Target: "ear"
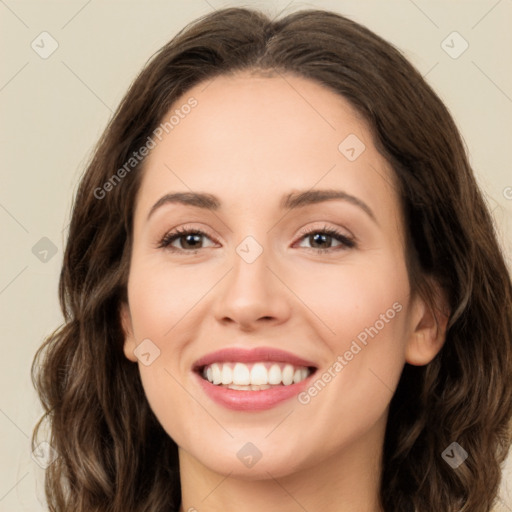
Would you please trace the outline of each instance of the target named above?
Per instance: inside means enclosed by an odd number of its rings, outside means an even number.
[[[446,329],[450,314],[448,304],[445,293],[437,283],[431,283],[434,293],[434,303],[432,306],[417,294],[413,300],[411,331],[406,347],[405,358],[407,363],[417,366],[425,365],[432,361],[441,349],[444,344],[446,337]]]
[[[137,357],[135,356],[134,351],[137,345],[135,338],[133,334],[133,329],[130,310],[129,309],[129,305],[125,302],[121,303],[120,312],[121,322],[122,326],[124,335],[124,341],[123,350],[126,358],[133,362],[137,362]]]

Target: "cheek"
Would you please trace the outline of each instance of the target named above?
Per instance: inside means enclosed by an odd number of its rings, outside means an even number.
[[[302,281],[299,292],[321,322],[322,339],[331,358],[324,361],[324,366],[300,402],[305,404],[326,422],[331,422],[334,411],[343,411],[350,415],[352,425],[362,428],[379,418],[387,406],[394,392],[405,362],[405,345],[407,334],[407,311],[409,284],[405,267],[390,258],[376,258],[374,264],[345,266],[334,272],[332,268],[326,270],[324,277],[318,274]],[[333,422],[332,429],[345,433],[346,425]],[[318,283],[327,283],[321,287]]]
[[[313,268],[303,268],[294,275],[290,274],[286,278],[294,281],[294,292],[315,316],[310,316],[312,322],[320,327],[318,334],[337,354],[346,351],[351,341],[361,334],[360,339],[364,342],[366,330],[375,325],[382,340],[381,344],[386,343],[403,331],[403,325],[400,318],[405,316],[403,309],[409,293],[409,283],[405,266],[382,254],[376,254],[374,258],[367,258],[364,263],[354,260],[338,266],[333,265]],[[399,346],[401,340],[395,339]]]
[[[150,350],[159,355],[147,366],[139,362],[140,375],[146,397],[154,413],[162,426],[173,439],[185,442],[190,434],[191,425],[202,425],[205,419],[202,410],[198,410],[194,401],[184,388],[185,362],[189,360],[184,355],[190,340],[194,338],[192,331],[191,322],[195,324],[194,307],[201,308],[201,299],[218,279],[211,271],[205,272],[205,279],[197,278],[197,274],[174,265],[140,259],[132,267],[128,288],[128,294],[136,343],[140,343],[144,340],[151,340]],[[189,411],[186,422],[176,411]]]
[[[129,300],[133,318],[135,333],[138,339],[147,338],[154,339],[155,343],[162,344],[164,340],[171,339],[179,324],[191,311],[194,306],[205,293],[205,281],[194,277],[193,273],[184,270],[178,266],[161,263],[147,263],[141,262],[133,268],[129,284]]]

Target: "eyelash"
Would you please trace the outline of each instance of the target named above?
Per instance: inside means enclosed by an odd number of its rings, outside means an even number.
[[[320,248],[305,248],[318,253],[322,254],[340,250],[345,250],[358,247],[354,239],[343,234],[335,229],[324,226],[323,230],[316,228],[303,230],[301,231],[299,240],[311,235],[320,233],[334,238],[343,244],[341,246],[324,249]],[[170,244],[176,240],[187,235],[191,234],[203,236],[212,239],[207,233],[199,229],[190,229],[183,227],[166,234],[160,241],[157,246],[157,248],[163,248],[175,253],[184,253],[195,254],[201,249],[192,250],[188,250],[171,247]]]

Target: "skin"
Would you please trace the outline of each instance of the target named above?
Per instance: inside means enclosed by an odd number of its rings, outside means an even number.
[[[134,213],[134,238],[128,286],[128,303],[122,310],[126,357],[138,365],[146,396],[161,425],[179,446],[183,512],[188,510],[209,511],[381,511],[378,496],[382,448],[389,405],[405,362],[422,366],[432,360],[444,343],[445,319],[436,327],[434,316],[421,298],[412,294],[405,264],[403,223],[392,169],[375,148],[367,125],[345,99],[314,81],[288,74],[271,77],[246,72],[194,86],[177,101],[172,111],[193,96],[199,104],[154,147],[147,159]],[[199,357],[224,347],[277,347],[314,361],[320,375],[350,348],[352,341],[398,301],[402,308],[307,405],[294,398],[266,411],[232,411],[212,401],[199,386],[190,368]],[[375,221],[361,208],[344,200],[331,200],[292,211],[280,210],[278,201],[289,192],[326,188],[340,189],[362,200],[373,212]],[[180,204],[165,204],[147,218],[151,207],[167,192],[208,192],[218,197],[223,206],[215,212]],[[209,233],[196,241],[196,255],[184,236],[171,244],[178,252],[156,247],[164,234],[184,226]],[[326,226],[356,239],[357,246],[349,249],[333,238],[317,241],[301,234],[301,228],[322,230]],[[355,161],[349,161],[337,148],[349,134],[355,134],[367,147]],[[250,234],[264,251],[253,263],[247,263],[235,249]],[[140,363],[133,350],[148,337],[161,353],[149,366]],[[263,454],[251,469],[241,463],[236,453],[249,441]],[[329,253],[314,252],[320,247],[331,248]]]

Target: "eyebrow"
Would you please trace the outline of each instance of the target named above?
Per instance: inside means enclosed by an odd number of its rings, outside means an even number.
[[[280,208],[285,209],[292,210],[327,201],[338,200],[343,200],[358,207],[364,211],[374,222],[378,224],[375,215],[368,205],[360,199],[342,190],[328,189],[317,190],[296,191],[287,194],[281,199]],[[218,211],[221,207],[221,202],[216,196],[207,193],[191,192],[178,192],[166,194],[159,199],[152,207],[148,213],[147,221],[157,209],[166,204],[181,204],[200,208],[213,211]]]

